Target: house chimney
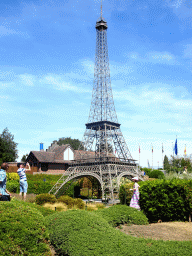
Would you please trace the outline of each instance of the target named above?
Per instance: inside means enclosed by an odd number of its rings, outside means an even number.
[[[44,151],[43,147],[43,143],[40,143],[40,151]]]

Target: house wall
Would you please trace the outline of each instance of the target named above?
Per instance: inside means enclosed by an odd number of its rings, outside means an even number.
[[[37,171],[38,172],[33,174],[62,174],[67,170],[68,166],[67,164],[48,164],[47,169],[46,171],[43,171],[40,169]]]
[[[17,165],[9,165],[9,169],[5,172],[10,173],[17,173],[18,168]],[[31,171],[28,171],[25,173],[30,174],[35,174],[33,173],[38,171],[38,168],[36,167],[31,167]]]
[[[74,155],[73,151],[69,148],[67,148],[64,152],[64,156],[63,160],[74,160]]]

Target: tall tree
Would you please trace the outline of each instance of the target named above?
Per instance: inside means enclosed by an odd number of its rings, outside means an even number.
[[[18,144],[14,142],[14,136],[9,132],[8,128],[5,128],[0,136],[0,163],[5,162],[14,162],[18,156],[17,153],[18,152],[17,147]]]
[[[24,155],[23,156],[21,159],[22,162],[26,162],[27,156],[28,158],[28,154]]]
[[[61,137],[63,138],[59,138],[57,142],[57,144],[61,146],[61,145],[66,144],[70,144],[71,146],[74,150],[78,150],[79,146],[81,142],[77,139],[71,139],[71,137]]]
[[[167,156],[165,154],[164,159],[164,163],[163,161],[164,166],[164,170],[165,170],[169,172],[170,170],[170,164]]]

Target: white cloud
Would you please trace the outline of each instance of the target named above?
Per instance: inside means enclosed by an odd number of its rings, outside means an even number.
[[[18,78],[21,80],[22,84],[29,86],[34,86],[34,82],[36,81],[36,77],[30,74],[20,74],[22,75],[18,75]]]
[[[183,2],[183,0],[176,0],[174,4],[172,6],[177,8],[181,7],[181,6]]]
[[[152,51],[154,52],[150,52],[146,54],[146,59],[150,62],[166,64],[171,65],[177,64],[176,57],[172,54],[168,52],[162,52]]]
[[[124,56],[130,58],[131,61],[135,62],[135,61],[143,63],[149,62],[152,63],[157,64],[174,65],[178,65],[179,63],[176,57],[172,54],[168,52],[164,51],[163,52],[157,51],[150,51],[152,52],[143,53],[143,55],[142,55],[137,52],[133,52],[125,53]],[[131,69],[133,68],[129,67],[130,71],[129,73],[133,70]]]
[[[137,132],[137,134],[141,132],[145,135],[149,133],[153,134],[156,133],[162,134],[162,133],[166,134],[180,132],[184,137],[187,131],[186,128],[191,125],[192,121],[191,113],[192,111],[192,98],[184,99],[181,97],[170,92],[166,85],[159,84],[159,89],[150,89],[154,87],[150,84],[151,87],[147,86],[139,87],[141,89],[134,91],[135,90],[114,91],[114,98],[116,106],[120,109],[120,115],[118,115],[123,121],[123,126],[129,128],[134,127],[133,132]]]
[[[29,38],[29,36],[26,32],[18,31],[8,28],[5,28],[7,27],[1,25],[0,28],[0,37],[4,36],[15,35],[21,36],[25,38]]]
[[[185,59],[186,58],[191,59],[192,57],[192,44],[186,44],[184,47],[183,55]]]
[[[72,91],[78,93],[85,93],[90,92],[90,91],[80,86],[76,86],[71,84],[64,81],[63,77],[55,75],[48,75],[41,79],[41,83],[50,84],[48,85],[53,85],[56,90],[68,91]]]

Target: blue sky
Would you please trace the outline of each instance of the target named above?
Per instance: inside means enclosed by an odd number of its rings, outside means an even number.
[[[82,139],[89,113],[94,75],[94,68],[96,37],[95,24],[100,15],[100,0],[94,0],[61,0],[1,0],[0,7],[0,133],[6,126],[14,136],[15,140],[18,144],[19,156],[18,161],[25,154],[33,150],[39,150],[39,143],[43,141],[45,150],[50,145],[52,141],[62,137],[68,137]],[[147,166],[147,158],[152,165],[151,145],[153,145],[153,166],[162,165],[162,142],[164,147],[165,154],[172,155],[172,145],[175,141],[177,134],[179,155],[183,155],[186,143],[187,155],[192,153],[191,139],[192,125],[192,89],[191,85],[192,67],[192,2],[179,0],[175,1],[165,0],[126,1],[122,0],[103,0],[103,16],[108,24],[108,44],[112,86],[116,111],[123,135],[134,159],[139,159],[139,143],[141,148],[140,160],[141,166]]]

